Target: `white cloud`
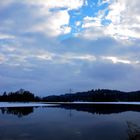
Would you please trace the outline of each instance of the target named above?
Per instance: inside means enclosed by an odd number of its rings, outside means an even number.
[[[83,54],[69,53],[65,53],[60,55],[60,54],[48,52],[44,52],[40,53],[29,56],[27,57],[31,57],[36,58],[40,60],[44,60],[47,61],[45,60],[52,62],[50,63],[65,64],[72,64],[72,62],[79,61],[87,62],[91,62],[91,63],[95,61],[96,61],[96,57],[93,55],[87,54]]]
[[[41,8],[45,7],[49,9],[52,8],[66,8],[70,10],[75,9],[77,9],[84,5],[85,1],[86,0],[50,0],[52,1],[48,0],[24,0],[20,1],[16,0],[4,0],[0,2],[0,4],[1,2],[0,7],[5,7],[15,2],[16,3],[21,3],[29,5],[38,6],[43,7]]]
[[[120,58],[113,56],[102,56],[101,58],[104,60],[109,60],[113,62],[115,64],[120,63],[127,64],[136,65],[134,64],[139,64],[139,62],[137,59],[136,61],[125,59]]]
[[[30,30],[31,31],[37,32],[41,32],[50,36],[57,36],[62,34],[66,34],[70,32],[71,31],[71,27],[69,25],[68,27],[70,17],[67,10],[63,10],[61,11],[50,12],[43,17],[43,18],[47,20],[45,20],[42,22],[40,22],[32,27]]]
[[[84,28],[97,27],[101,27],[102,26],[101,22],[101,18],[99,17],[87,17],[89,16],[85,17],[83,20],[83,24],[82,27]]]
[[[133,1],[127,0],[114,0],[114,1],[109,7],[109,13],[106,18],[107,19],[111,21],[111,24],[107,27],[107,31],[105,32],[109,31],[109,34],[117,38],[123,39],[136,38],[140,38],[140,31],[139,33],[140,27],[140,14],[140,10],[138,10],[140,5],[140,1],[138,0]]]
[[[80,33],[76,34],[78,35],[76,36],[83,37],[90,40],[90,39],[92,40],[96,40],[98,38],[105,36],[104,29],[104,27],[101,22],[102,22],[102,16],[104,15],[99,15],[96,17],[90,17],[88,16],[83,19],[82,27],[84,30]]]
[[[77,21],[75,24],[76,26],[80,26],[81,25],[81,21]]]
[[[110,5],[109,10],[110,8],[110,11],[107,17],[107,18],[111,20],[112,24],[111,27],[113,24],[114,32],[112,29],[112,32],[114,35],[116,31],[118,35],[119,35],[126,38],[140,38],[140,34],[139,29],[140,31],[140,26],[138,26],[140,23],[140,19],[139,21],[140,15],[140,9],[139,11],[140,1],[138,0],[133,1],[127,0],[123,0],[125,1],[117,0],[119,1],[115,1],[114,4]],[[114,6],[117,5],[119,6]],[[114,15],[114,19],[113,17]]]
[[[44,48],[45,49],[37,48],[28,48],[16,46],[13,47],[9,45],[3,45],[0,49],[1,53],[0,58],[0,63],[2,63],[6,65],[14,66],[21,66],[24,68],[22,69],[27,68],[38,67],[38,64],[48,64],[46,63],[53,64],[71,64],[77,62],[92,62],[96,61],[96,57],[93,55],[86,53],[75,53],[70,52],[68,53],[64,52],[61,54],[57,53],[59,52],[48,51]]]
[[[49,57],[44,54],[35,56],[33,57],[36,58],[40,60],[46,60],[44,61],[48,60],[51,64],[64,64],[62,65],[66,64],[71,65],[78,64],[82,62],[88,63],[92,63],[96,61],[96,57],[93,55],[88,54],[84,54],[78,53],[80,54],[72,53],[68,52],[70,53],[64,53],[60,55],[61,54],[54,53],[50,53]]]
[[[110,3],[110,0],[98,0],[98,6],[100,6],[107,3]]]
[[[106,9],[102,9],[104,10],[99,10],[96,16],[93,17],[87,16],[83,18],[82,27],[84,29],[80,34],[79,32],[77,36],[86,38],[87,39],[91,40],[95,40],[101,37],[102,37],[106,36],[105,29],[106,31],[106,27],[102,24],[103,19],[104,20]]]
[[[7,5],[7,6],[13,3],[21,4],[23,7],[28,8],[25,10],[29,10],[29,16],[26,17],[31,19],[30,21],[25,19],[24,23],[28,25],[27,26],[26,29],[22,23],[20,23],[23,19],[19,19],[22,18],[20,17],[17,16],[17,20],[13,18],[12,20],[16,20],[14,22],[15,25],[17,21],[18,21],[20,25],[18,25],[22,27],[21,28],[17,28],[17,31],[23,32],[40,32],[48,36],[57,36],[70,33],[71,32],[71,28],[69,24],[70,15],[69,14],[69,10],[77,9],[81,7],[85,4],[85,0],[43,0],[25,0],[21,1],[15,0],[4,0],[6,1],[2,2],[2,5]],[[4,28],[7,28],[5,25]],[[22,11],[21,9],[20,13]],[[8,29],[11,30],[11,29],[12,28]],[[12,26],[14,26],[13,24]],[[24,11],[24,8],[23,9]],[[24,31],[21,31],[22,30]]]
[[[91,62],[96,61],[96,57],[94,55],[86,54],[77,54],[71,53],[67,53],[63,55],[62,58],[66,60],[78,60],[87,61]]]
[[[133,40],[134,39],[139,39],[140,37],[140,8],[139,10],[140,5],[140,1],[138,0],[133,1],[129,0],[113,0],[112,2],[108,0],[106,1],[101,1],[98,3],[109,3],[108,10],[108,14],[107,15],[105,14],[107,10],[107,9],[103,9],[99,11],[98,12],[97,16],[91,17],[85,17],[83,20],[83,24],[82,26],[84,30],[81,34],[81,36],[85,37],[88,39],[95,39],[95,35],[96,36],[99,38],[104,36],[108,36],[113,38],[121,42],[125,41],[125,43]],[[104,21],[108,22],[106,23],[108,24],[104,24]]]
[[[83,6],[85,0],[49,0],[29,0],[31,1],[25,0],[24,3],[28,5],[35,5],[36,7],[34,11],[34,16],[38,16],[38,18],[43,18],[43,21],[40,21],[38,24],[34,25],[33,26],[31,29],[33,31],[41,32],[47,35],[48,36],[57,36],[70,33],[71,32],[71,28],[69,25],[70,16],[68,12],[70,10],[77,9]],[[63,10],[61,9],[62,7],[63,9]]]
[[[95,27],[97,28],[91,27],[93,28],[88,28],[86,29],[82,32],[76,35],[81,38],[85,38],[89,40],[97,40],[98,38],[105,37],[104,33],[104,29],[100,27]]]
[[[22,2],[26,2],[28,4],[36,5],[48,8],[68,8],[69,10],[76,9],[77,9],[84,5],[84,0],[25,0]]]
[[[15,39],[15,36],[13,35],[5,34],[1,34],[0,32],[0,39]]]
[[[66,34],[67,34],[71,32],[71,27],[69,26],[62,26],[61,29],[61,33]]]
[[[121,3],[117,1],[115,1],[109,5],[109,13],[106,18],[107,19],[111,20],[113,24],[119,24],[121,21],[121,16],[126,9],[125,3],[122,3],[121,1]]]
[[[34,52],[32,55],[28,55],[27,58],[33,58],[46,61],[53,61],[53,56],[54,58],[55,54],[44,50],[45,51],[42,51],[38,50],[38,52]]]

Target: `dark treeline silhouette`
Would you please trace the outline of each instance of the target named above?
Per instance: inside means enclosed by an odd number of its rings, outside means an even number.
[[[41,98],[28,91],[21,89],[19,91],[7,93],[5,91],[0,97],[0,101],[6,101],[11,102],[9,101],[16,102],[27,102],[32,101],[36,102],[40,101],[49,102],[72,102],[76,101],[89,102],[114,102],[123,101],[127,102],[132,101],[140,101],[140,91],[126,92],[116,90],[102,89],[92,90],[85,92],[79,92],[71,94],[55,95],[48,96]]]
[[[0,96],[0,101],[3,101],[6,102],[4,101],[9,102],[22,102],[37,101],[41,101],[41,98],[37,96],[36,96],[32,93],[28,91],[21,89],[15,92],[12,92],[8,93],[4,92],[3,95]]]
[[[0,108],[0,109],[3,115],[4,114],[10,114],[18,116],[20,118],[24,116],[29,115],[31,113],[33,113],[34,109],[33,107],[9,107],[5,108]]]
[[[43,98],[44,101],[53,102],[66,102],[81,101],[86,102],[84,101],[91,102],[109,102],[126,101],[140,101],[140,91],[128,92],[124,92],[115,90],[103,89],[99,89],[97,90],[93,90],[85,92],[79,92],[71,94],[57,95],[48,96]]]

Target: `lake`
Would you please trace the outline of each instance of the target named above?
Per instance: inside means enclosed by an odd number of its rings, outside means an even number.
[[[87,105],[83,104],[75,105],[66,105],[64,104],[60,105],[38,104],[34,103],[30,104],[23,104],[25,103],[19,104],[14,104],[0,103],[0,140],[140,140],[140,105],[115,105],[107,104]]]

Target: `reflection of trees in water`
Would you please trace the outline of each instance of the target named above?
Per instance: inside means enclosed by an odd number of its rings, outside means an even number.
[[[140,127],[138,125],[131,122],[127,122],[128,130],[128,140],[140,140]]]
[[[106,114],[119,113],[127,111],[135,111],[140,112],[140,106],[136,105],[126,105],[116,104],[118,105],[114,104],[62,104],[57,106],[53,106],[51,107],[62,108],[72,110],[82,111],[87,112],[94,114]]]
[[[33,107],[8,107],[6,108],[0,108],[3,115],[4,114],[11,114],[15,115],[19,117],[22,117],[28,115],[34,111]]]

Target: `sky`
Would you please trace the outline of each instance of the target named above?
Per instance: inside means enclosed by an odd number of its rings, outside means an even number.
[[[68,93],[70,88],[75,92],[101,88],[128,91],[140,90],[140,11],[140,0],[59,0],[0,0],[0,92],[8,91],[15,91],[21,88],[28,90],[40,96],[45,96],[53,94],[59,94]]]

